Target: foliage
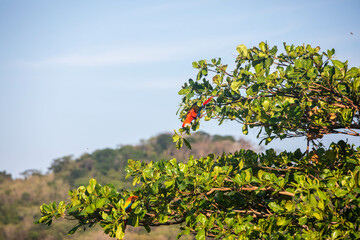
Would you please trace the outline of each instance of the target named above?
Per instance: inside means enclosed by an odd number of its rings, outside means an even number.
[[[236,141],[235,140],[233,136],[228,136],[214,135],[212,139],[214,140],[212,141],[220,141],[227,140],[232,142]]]
[[[91,226],[98,222],[110,236],[121,239],[124,234],[126,223],[132,226],[153,226],[183,223],[182,234],[195,233],[200,239],[206,236],[222,238],[240,237],[253,238],[285,237],[310,238],[331,238],[335,236],[347,236],[353,238],[359,238],[358,230],[360,222],[360,204],[359,151],[342,141],[326,150],[320,147],[316,152],[319,158],[319,164],[312,168],[307,157],[298,150],[294,153],[286,152],[278,154],[271,150],[258,154],[250,150],[241,150],[235,153],[218,157],[212,155],[199,159],[191,159],[185,164],[175,160],[146,163],[129,159],[128,176],[132,176],[134,183],[141,183],[140,187],[132,193],[140,197],[131,213],[126,213],[123,207],[124,202],[130,193],[126,191],[117,192],[115,186],[109,185],[102,187],[93,178],[87,187],[80,187],[75,191],[70,192],[71,202],[66,205],[61,201],[58,206],[54,204],[42,206],[43,217],[38,221],[50,225],[53,218],[67,214],[80,222],[70,233],[82,226]]]
[[[68,233],[73,234],[78,228],[89,227],[99,223],[104,232],[119,239],[123,239],[127,225],[144,227],[149,232],[151,226],[180,224],[181,231],[179,237],[192,233],[199,239],[212,238],[235,239],[317,239],[360,238],[360,147],[341,141],[326,147],[314,141],[325,134],[338,133],[359,136],[360,123],[359,119],[360,75],[359,68],[349,68],[347,63],[334,59],[334,49],[320,54],[320,47],[284,45],[285,52],[277,55],[277,47],[271,48],[264,42],[248,50],[243,44],[237,47],[238,55],[235,68],[230,73],[220,59],[213,59],[209,65],[205,59],[192,64],[199,72],[195,81],[190,79],[178,93],[183,96],[180,117],[185,120],[188,111],[195,105],[200,106],[210,96],[215,97],[205,108],[205,112],[189,126],[181,129],[172,136],[177,148],[197,142],[184,138],[184,134],[190,135],[190,131],[199,129],[201,116],[206,120],[217,119],[221,125],[226,120],[234,120],[244,125],[242,133],[247,134],[248,128],[259,127],[259,136],[264,131],[263,139],[267,144],[274,139],[305,136],[308,142],[308,148],[305,152],[301,151],[276,153],[272,148],[262,153],[242,149],[233,153],[219,155],[211,154],[202,158],[190,157],[186,163],[174,159],[155,162],[128,160],[127,176],[137,188],[133,190],[119,190],[111,184],[101,186],[94,178],[86,185],[69,192],[72,201],[47,204],[41,206],[42,217],[37,222],[51,225],[54,218],[66,217],[75,220],[78,224]],[[139,197],[132,207],[132,211],[125,211],[124,203],[127,198],[134,195]],[[210,83],[205,77],[211,72],[215,73]],[[312,152],[309,147],[312,141]]]
[[[69,166],[69,164],[72,160],[72,156],[70,155],[68,156],[63,156],[65,157],[55,159],[49,168],[49,170],[50,170],[56,173],[67,170]]]
[[[19,174],[22,175],[25,179],[30,177],[31,176],[36,176],[34,175],[40,176],[42,175],[41,171],[36,169],[28,169],[30,170],[26,170],[23,172]]]
[[[282,139],[292,137],[307,136],[309,140],[320,138],[325,134],[336,133],[343,133],[356,136],[360,135],[356,130],[360,130],[360,69],[355,67],[350,68],[347,61],[343,62],[334,59],[335,49],[320,53],[320,47],[313,48],[309,45],[305,46],[284,45],[285,53],[277,54],[278,50],[276,46],[270,48],[266,43],[262,42],[258,46],[248,49],[243,44],[237,47],[238,55],[235,62],[236,66],[231,73],[227,70],[228,65],[221,63],[221,59],[212,59],[210,64],[205,60],[194,62],[193,66],[199,71],[195,81],[190,79],[178,93],[183,96],[180,116],[184,120],[188,110],[194,103],[203,102],[210,96],[214,96],[218,98],[206,107],[205,120],[218,119],[220,125],[227,119],[237,121],[243,125],[243,134],[248,134],[248,128],[260,127],[259,133],[265,132],[264,140],[268,143],[275,138]],[[183,139],[175,135],[178,148],[182,146]],[[191,127],[194,131],[199,128],[199,119]],[[203,78],[213,72],[212,81]],[[189,133],[189,127],[179,131]]]
[[[5,224],[15,224],[20,222],[21,218],[18,214],[14,205],[15,204],[0,204],[0,223]]]
[[[203,152],[216,151],[214,152],[231,151],[232,148],[227,141],[211,141],[213,137],[211,135],[202,133],[195,133],[191,138],[197,141],[192,142],[195,150],[182,149],[178,151],[173,148],[171,133],[164,133],[143,141],[136,145],[124,145],[112,150],[115,154],[109,171],[104,175],[96,169],[97,161],[101,161],[102,158],[96,158],[95,154],[104,150],[109,151],[109,149],[97,150],[92,153],[87,153],[77,158],[73,158],[69,156],[59,158],[52,163],[52,168],[57,164],[61,165],[61,171],[52,171],[46,174],[36,174],[37,170],[25,171],[27,178],[19,179],[12,179],[10,174],[0,171],[0,240],[43,240],[66,239],[86,240],[95,239],[112,239],[105,234],[100,226],[96,226],[90,231],[83,232],[81,228],[76,235],[67,235],[69,229],[73,228],[73,222],[61,219],[49,228],[33,224],[34,220],[40,218],[39,206],[43,203],[56,201],[57,202],[68,198],[68,190],[78,188],[78,186],[88,184],[90,178],[95,177],[100,184],[109,182],[113,183],[117,188],[122,188],[133,189],[130,180],[125,180],[126,173],[124,169],[127,164],[127,160],[130,156],[134,156],[139,159],[149,162],[150,160],[157,161],[163,158],[168,160],[174,151],[179,161],[186,161],[185,155],[193,154],[200,156]],[[126,230],[126,239],[153,239],[170,240],[174,238],[180,231],[176,225],[171,227],[167,226],[154,228],[149,235],[145,229],[128,227]],[[236,141],[233,146],[246,146],[247,143]],[[158,143],[164,143],[163,147],[157,149]],[[187,239],[192,239],[192,235],[184,238]]]
[[[6,181],[11,180],[11,174],[6,173],[6,171],[0,171],[0,184]]]

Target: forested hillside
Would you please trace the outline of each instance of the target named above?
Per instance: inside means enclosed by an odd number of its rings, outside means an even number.
[[[176,150],[171,138],[171,134],[162,134],[144,141],[137,145],[122,145],[115,149],[108,148],[95,151],[91,153],[86,153],[75,159],[71,156],[66,156],[53,160],[48,173],[44,174],[37,170],[30,170],[23,172],[24,179],[12,179],[10,175],[5,172],[0,172],[0,240],[4,239],[8,240],[37,239],[48,240],[59,239],[75,239],[82,240],[111,239],[96,227],[84,233],[68,236],[67,232],[71,229],[71,222],[63,221],[49,228],[32,223],[39,217],[39,206],[44,203],[66,199],[69,189],[88,184],[90,178],[95,178],[101,184],[111,183],[119,189],[123,188],[132,189],[131,181],[125,181],[125,174],[124,170],[128,159],[152,161],[175,158],[181,161],[186,161],[191,154],[197,157],[205,156],[209,153],[220,155],[224,152],[233,152],[241,148],[259,150],[248,142],[241,139],[236,141],[232,136],[209,135],[203,132],[197,132],[190,140],[194,150],[184,149]],[[174,239],[178,233],[178,229],[166,227],[166,232],[160,227],[155,229],[148,235],[144,229],[132,229],[128,228],[126,239],[141,239],[152,239]]]

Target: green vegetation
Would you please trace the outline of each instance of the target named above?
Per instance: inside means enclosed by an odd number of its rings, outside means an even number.
[[[90,154],[87,153],[76,159],[71,156],[66,156],[53,160],[48,174],[42,174],[37,170],[28,170],[23,172],[24,179],[13,180],[10,174],[0,171],[0,240],[33,240],[74,239],[78,240],[111,239],[108,235],[104,234],[100,227],[72,236],[67,234],[74,222],[62,220],[50,228],[46,228],[40,225],[33,225],[34,221],[40,217],[39,206],[45,202],[60,201],[68,198],[68,189],[76,189],[81,185],[87,184],[90,178],[96,178],[98,182],[104,184],[110,181],[118,189],[122,188],[133,189],[130,181],[125,179],[126,172],[124,170],[129,158],[141,159],[147,162],[170,158],[174,150],[170,134],[160,134],[136,146],[128,145],[121,146],[116,149],[108,149],[98,150]],[[227,152],[252,145],[243,140],[230,143],[225,140],[213,142],[210,135],[203,133],[193,134],[193,142],[195,149],[191,151],[186,149],[176,152],[177,158],[186,161],[189,154],[200,155],[194,150],[205,152],[217,151],[220,155],[223,151]],[[131,227],[127,228],[127,239],[173,239],[179,232],[178,228],[174,226],[169,229],[158,228],[152,229],[152,234],[147,234],[146,230]],[[224,139],[232,138],[229,136],[220,136]]]
[[[360,68],[349,68],[347,61],[343,62],[334,59],[334,49],[320,54],[320,47],[284,45],[284,53],[277,54],[278,49],[261,42],[258,47],[248,48],[242,44],[237,47],[238,54],[233,71],[229,71],[220,59],[212,59],[210,64],[205,60],[193,63],[193,67],[199,70],[195,81],[190,79],[178,93],[183,96],[180,111],[180,119],[185,119],[190,110],[201,106],[211,95],[214,99],[204,107],[203,115],[206,120],[217,119],[221,125],[226,120],[234,120],[243,125],[243,133],[248,134],[248,128],[256,128],[259,132],[258,137],[267,143],[276,138],[306,137],[308,145],[307,151],[284,152],[278,153],[271,149],[263,153],[257,153],[251,150],[240,150],[233,153],[220,155],[210,154],[203,158],[190,157],[186,163],[176,159],[147,162],[129,159],[126,177],[132,179],[135,189],[119,190],[111,184],[102,186],[93,178],[88,184],[70,192],[70,201],[42,205],[40,223],[51,225],[54,218],[66,217],[75,219],[76,223],[70,233],[74,233],[77,228],[99,224],[108,235],[122,240],[127,226],[142,226],[149,232],[151,226],[180,224],[181,236],[191,234],[202,240],[207,237],[221,239],[360,239],[360,147],[348,145],[344,140],[324,147],[318,140],[327,134],[340,134],[360,136]],[[196,118],[192,125],[181,129],[172,136],[178,149],[184,144],[195,149],[196,140],[187,139],[184,135],[190,135],[190,130],[199,130],[200,118]],[[125,211],[124,202],[131,194],[139,197],[134,203],[130,212]]]

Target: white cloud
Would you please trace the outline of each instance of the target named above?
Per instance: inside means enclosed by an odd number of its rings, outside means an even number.
[[[78,54],[68,54],[46,58],[42,60],[26,61],[21,61],[20,64],[31,67],[39,67],[56,65],[67,66],[86,66],[90,67],[95,66],[121,65],[123,64],[146,63],[163,61],[174,60],[178,54],[183,50],[179,48],[153,47],[130,47],[128,48],[117,48],[98,53]]]
[[[15,62],[14,64],[26,67],[37,68],[53,66],[94,67],[111,66],[130,64],[155,63],[186,59],[196,60],[199,55],[206,58],[210,54],[218,54],[218,50],[228,49],[232,52],[222,52],[222,54],[228,55],[233,53],[236,54],[236,44],[256,44],[261,40],[265,40],[275,38],[280,35],[283,35],[292,30],[292,28],[281,29],[258,32],[244,32],[234,35],[222,35],[210,38],[198,38],[188,39],[181,41],[166,42],[160,43],[147,43],[141,42],[137,44],[132,43],[128,44],[123,43],[121,47],[117,46],[107,46],[105,50],[95,50],[84,53],[71,53],[36,60],[23,60]],[[222,57],[215,55],[211,57]]]
[[[132,64],[151,63],[171,61],[178,59],[182,59],[187,56],[191,57],[191,54],[198,51],[205,50],[204,45],[191,47],[184,44],[180,45],[174,44],[173,45],[163,46],[144,46],[120,48],[116,47],[112,47],[112,49],[101,52],[91,52],[83,54],[67,54],[45,58],[40,60],[27,60],[18,61],[14,64],[27,67],[35,67],[62,66],[70,66],[79,67],[83,66],[88,67],[96,67],[116,65]]]

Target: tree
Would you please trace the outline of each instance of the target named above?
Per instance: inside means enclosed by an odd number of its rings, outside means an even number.
[[[6,173],[6,171],[0,171],[0,184],[6,181],[11,180],[12,180],[12,177],[10,173]]]
[[[30,170],[26,170],[19,174],[23,176],[24,176],[25,179],[27,179],[32,176],[42,176],[42,174],[40,170],[34,169],[28,169]]]
[[[69,169],[70,167],[70,163],[72,159],[73,156],[72,155],[68,155],[61,158],[54,159],[50,167],[49,166],[49,170],[55,173],[61,172]]]
[[[309,147],[304,153],[299,149],[294,152],[276,153],[272,148],[260,154],[250,150],[244,150],[219,156],[212,154],[199,159],[189,158],[187,163],[178,162],[174,159],[148,163],[132,160],[128,160],[127,175],[137,187],[134,191],[118,190],[112,185],[101,186],[92,178],[87,187],[83,186],[70,192],[71,203],[62,202],[42,205],[40,223],[51,225],[53,218],[64,217],[76,220],[77,224],[69,233],[74,233],[77,228],[89,226],[99,223],[110,236],[122,239],[127,225],[143,226],[150,232],[150,226],[179,224],[182,231],[179,236],[192,233],[198,239],[213,238],[236,239],[269,239],[360,238],[360,176],[360,147],[341,141],[324,147],[319,140],[326,134],[343,134],[359,136],[360,122],[359,112],[360,94],[360,68],[348,68],[348,63],[334,59],[334,50],[320,53],[320,47],[284,45],[285,53],[277,54],[277,46],[271,48],[263,42],[248,50],[243,44],[237,47],[238,54],[233,71],[227,71],[228,66],[221,63],[221,59],[203,60],[192,63],[199,71],[195,80],[190,79],[178,93],[183,96],[180,111],[180,118],[184,120],[188,112],[195,104],[199,106],[212,95],[213,99],[192,125],[181,129],[172,136],[178,148],[191,145],[185,136],[199,129],[202,116],[206,120],[217,119],[221,125],[226,120],[234,120],[243,125],[242,130],[245,135],[250,127],[259,129],[259,135],[266,144],[277,138],[281,139],[305,136]],[[124,201],[131,195],[138,196],[130,212],[124,209]]]

